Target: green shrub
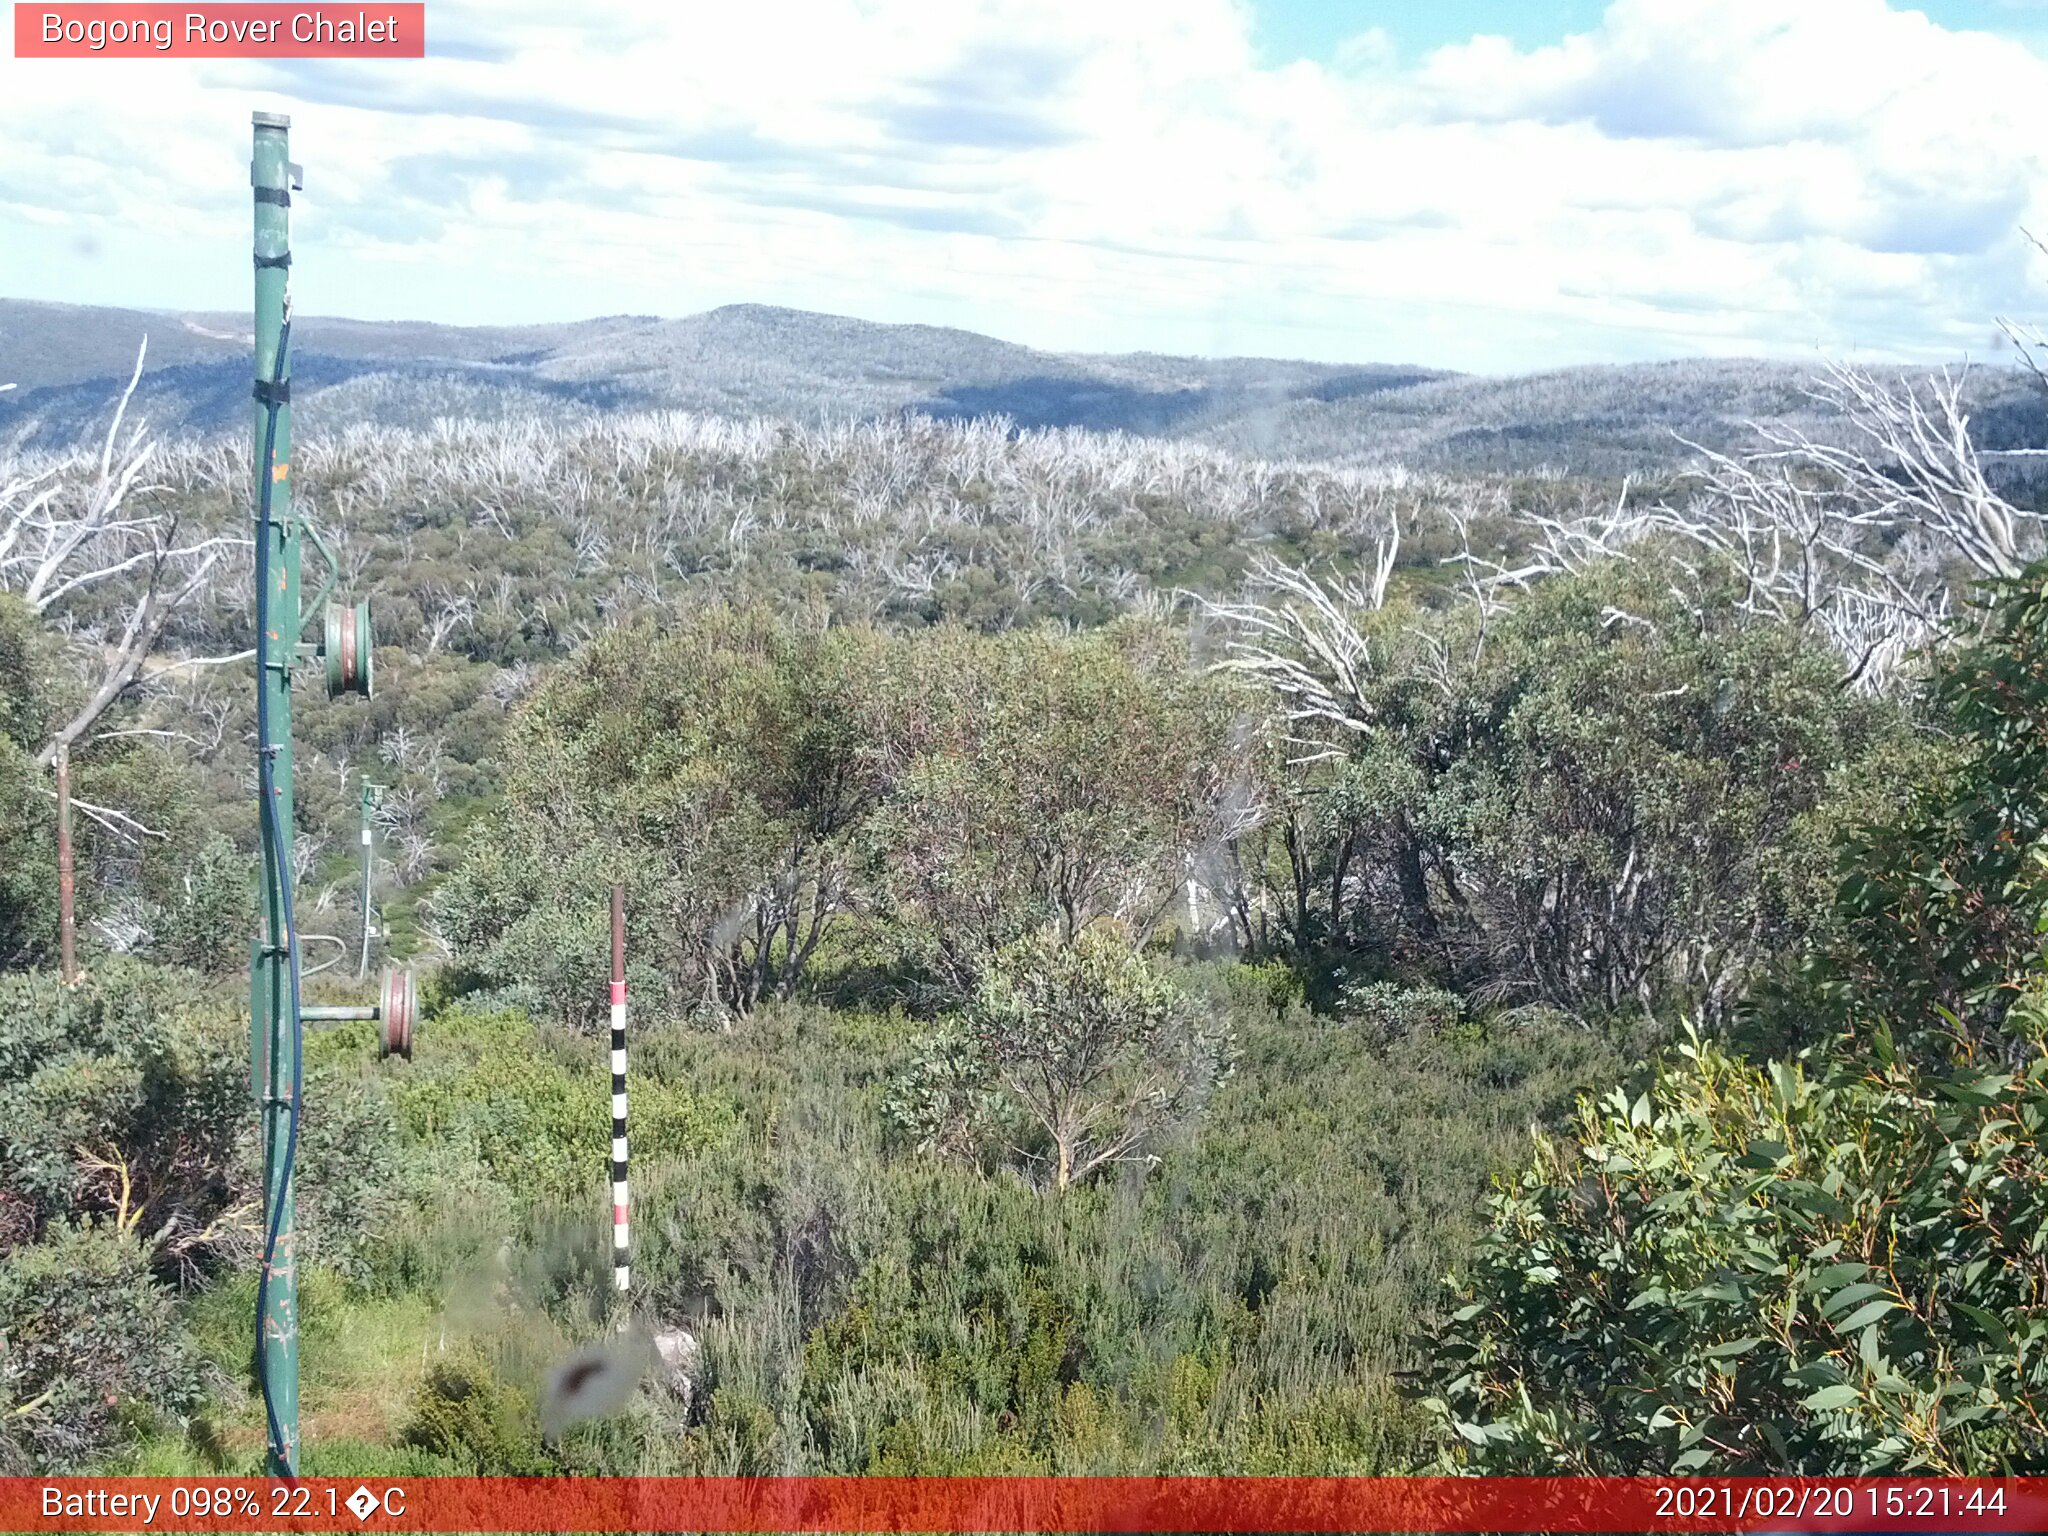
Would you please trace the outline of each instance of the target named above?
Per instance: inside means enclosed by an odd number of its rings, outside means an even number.
[[[497,1476],[542,1475],[557,1469],[541,1442],[537,1418],[530,1403],[499,1380],[486,1354],[473,1347],[450,1359],[436,1361],[429,1369],[415,1398],[413,1416],[402,1435],[402,1443],[474,1475]]]
[[[1156,1168],[1102,1175],[1049,1200],[1022,1180],[893,1144],[882,1122],[906,1050],[900,1027],[807,1009],[770,1008],[734,1035],[673,1032],[653,1048],[666,1070],[735,1096],[747,1132],[635,1174],[635,1288],[658,1314],[696,1330],[706,1352],[698,1423],[622,1420],[606,1468],[716,1473],[1009,1472],[1367,1473],[1400,1471],[1423,1451],[1425,1423],[1394,1387],[1416,1318],[1478,1233],[1487,1178],[1525,1148],[1528,1123],[1568,1113],[1575,1091],[1618,1070],[1599,1035],[1556,1018],[1491,1020],[1485,1032],[1379,1041],[1340,1021],[1274,1015],[1263,999],[1229,1015],[1239,1059],[1197,1120],[1175,1129]]]
[[[1165,1131],[1198,1105],[1228,1068],[1228,1025],[1191,1002],[1162,970],[1112,932],[1090,928],[1066,943],[1055,929],[1009,946],[997,955],[960,1017],[942,1027],[906,1067],[889,1112],[926,1146],[964,1152],[996,1136],[1042,1165],[1042,1182],[1057,1192],[1123,1162],[1147,1159]]]
[[[57,933],[57,879],[54,804],[42,794],[48,775],[33,759],[48,738],[49,720],[59,706],[53,695],[61,686],[51,638],[32,609],[13,592],[0,592],[0,968],[14,968],[44,962],[55,953]]]
[[[2048,1467],[2048,1437],[2036,1412],[2048,1385],[2048,1292],[2038,1251],[2048,1218],[2040,1139],[2048,1120],[2048,1055],[2012,1072],[1969,1067],[1932,1075],[1895,1059],[1883,1038],[1866,1051],[1846,1043],[1791,1061],[1754,1067],[1695,1037],[1639,1098],[1617,1091],[1582,1108],[1574,1140],[1540,1140],[1535,1164],[1494,1199],[1494,1224],[1459,1292],[1465,1304],[1433,1341],[1431,1408],[1452,1433],[1454,1464],[1485,1473],[1925,1473],[1975,1476]]]
[[[108,1223],[82,1227],[58,1224],[41,1241],[0,1257],[0,1456],[20,1469],[72,1474],[92,1470],[108,1453],[147,1430],[159,1416],[183,1415],[198,1405],[204,1388],[199,1359],[178,1316],[175,1296],[152,1277],[148,1247]]]
[[[896,647],[894,675],[865,690],[866,727],[891,748],[889,790],[862,832],[877,897],[904,954],[960,991],[971,990],[999,950],[1049,926],[1069,941],[1095,921],[1114,920],[1142,938],[1161,922],[1187,878],[1189,857],[1222,841],[1245,793],[1245,738],[1234,693],[1193,665],[1187,638],[1166,628],[1129,621],[1086,635],[1044,630],[989,637],[943,628]]]
[[[745,1012],[765,995],[787,995],[848,898],[848,838],[879,792],[878,748],[853,718],[858,686],[872,681],[887,641],[872,629],[777,621],[762,609],[716,607],[695,612],[678,625],[606,634],[552,676],[522,711],[506,740],[507,798],[436,901],[443,921],[482,979],[540,1011],[590,1027],[603,1015],[606,898],[614,880],[627,883],[638,996],[651,1012],[683,1013],[704,1004]]]
[[[238,1159],[253,1121],[247,1089],[247,1025],[233,1006],[187,973],[109,956],[76,987],[62,988],[53,972],[0,977],[0,1180],[13,1196],[30,1204],[37,1226],[58,1219],[101,1214],[131,1218],[135,1231],[156,1236],[167,1254],[197,1255],[205,1230],[239,1195]]]
[[[366,1048],[358,1058],[329,1062],[308,1058],[305,1070],[305,1098],[294,1178],[297,1202],[296,1222],[301,1266],[325,1265],[358,1286],[367,1283],[384,1263],[388,1249],[410,1213],[426,1202],[444,1170],[405,1143],[389,1085],[374,1074],[373,1059]]]
[[[249,940],[256,927],[253,861],[224,836],[214,833],[207,838],[182,876],[176,897],[159,909],[156,915],[152,951],[164,961],[217,975],[245,971],[249,960]]]
[[[416,1445],[391,1446],[350,1440],[315,1440],[304,1445],[300,1472],[307,1477],[336,1478],[422,1478],[470,1475],[474,1463],[464,1457],[439,1454]]]
[[[410,1071],[392,1078],[390,1091],[405,1131],[417,1145],[464,1149],[494,1178],[527,1202],[581,1198],[605,1184],[610,1144],[610,1077],[607,1057],[597,1044],[567,1036],[552,1046],[522,1013],[479,1014],[455,1011],[436,1020],[431,1050],[423,1046]],[[645,1070],[636,1072],[630,1084],[633,1146],[636,1158],[653,1161],[730,1135],[734,1121],[729,1107]]]
[[[1438,1032],[1458,1023],[1465,1008],[1458,995],[1438,987],[1406,987],[1390,982],[1376,982],[1342,988],[1338,1004],[1339,1014],[1368,1030],[1388,1037]]]
[[[1799,990],[1775,1007],[1777,1034],[1802,1041],[1810,1021],[1912,1021],[1912,1041],[1938,1062],[1955,1046],[2027,1055],[2026,1041],[2007,1028],[2007,1013],[2027,989],[2040,951],[2038,916],[2048,905],[2048,803],[2041,790],[2048,777],[2048,563],[1993,587],[1984,635],[1940,660],[1930,693],[1937,718],[1952,739],[1950,761],[1910,783],[1911,801],[1896,818],[1872,818],[1848,840],[1834,928]]]
[[[1221,970],[1224,994],[1233,1006],[1280,1014],[1306,1001],[1306,990],[1300,974],[1283,960],[1272,959],[1260,962],[1227,964]]]
[[[1828,919],[1828,882],[1844,826],[1887,796],[1925,751],[1898,704],[1841,688],[1839,656],[1814,632],[1747,612],[1740,585],[1649,545],[1538,583],[1481,627],[1475,603],[1428,607],[1398,593],[1382,608],[1364,609],[1323,591],[1359,652],[1343,665],[1313,642],[1320,619],[1271,631],[1250,624],[1235,660],[1264,676],[1269,714],[1326,751],[1289,750],[1295,764],[1271,764],[1270,814],[1237,841],[1230,865],[1241,887],[1226,900],[1247,947],[1284,943],[1299,964],[1333,954],[1349,969],[1393,959],[1396,976],[1431,976],[1486,1004],[1540,1002],[1591,1014],[1678,1005],[1718,1023],[1748,987]]]
[[[43,775],[23,748],[0,734],[0,966],[19,967],[47,961],[56,954],[58,924],[55,818],[51,802],[39,795]]]
[[[705,609],[678,626],[608,633],[584,649],[530,697],[506,735],[506,799],[476,833],[434,905],[480,991],[538,1014],[594,1029],[602,1016],[608,892],[615,880],[627,886],[631,983],[645,1016],[720,1016],[793,994],[818,956],[844,955],[849,914],[860,912],[866,949],[896,971],[970,988],[997,949],[1050,922],[1070,937],[1100,916],[1150,925],[1187,874],[1187,855],[1217,840],[1240,791],[1233,699],[1191,664],[1184,637],[1136,622],[1091,635],[1039,632],[990,637],[944,628],[904,638],[867,625],[791,622],[755,605]]]

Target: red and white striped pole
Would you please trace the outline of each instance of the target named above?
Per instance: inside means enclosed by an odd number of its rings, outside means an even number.
[[[626,1060],[626,990],[624,964],[623,886],[614,884],[611,897],[610,1055],[612,1079],[612,1145],[611,1158],[615,1287],[622,1294],[629,1289],[629,1221]]]

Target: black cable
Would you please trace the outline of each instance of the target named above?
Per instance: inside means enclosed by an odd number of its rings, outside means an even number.
[[[293,1065],[288,1127],[276,1203],[268,1223],[256,1300],[256,1362],[270,1438],[282,1464],[291,1465],[265,1367],[268,1343],[265,1322],[271,1269],[289,1201],[300,1123],[303,1046],[300,968],[293,907],[291,870],[283,855],[283,840],[278,819],[273,750],[269,745],[270,589],[269,570],[272,493],[278,414],[283,398],[278,387],[285,379],[290,323],[288,310],[281,326],[270,379],[259,383],[258,393],[267,409],[264,449],[259,467],[256,579],[257,590],[259,783],[260,812],[281,898],[282,939],[288,962]],[[281,934],[270,935],[274,946]]]

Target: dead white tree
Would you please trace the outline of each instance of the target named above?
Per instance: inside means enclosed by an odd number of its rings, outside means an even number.
[[[1919,387],[1904,379],[1887,383],[1862,370],[1835,365],[1814,392],[1815,399],[1836,406],[1863,446],[1839,449],[1781,430],[1783,443],[1806,462],[1834,472],[1872,508],[1922,533],[1988,577],[2014,577],[2042,548],[2041,515],[2014,507],[1993,485],[1969,432],[1969,415],[1962,393],[1967,373],[1943,371]]]
[[[431,655],[437,652],[459,632],[473,626],[477,604],[473,594],[454,592],[445,582],[428,587],[424,595],[434,600],[432,606],[423,605],[423,617],[427,631],[427,653]]]
[[[1627,558],[1627,549],[1648,527],[1644,514],[1628,505],[1632,481],[1625,477],[1613,508],[1602,511],[1582,510],[1571,516],[1526,507],[1508,514],[1522,535],[1512,564],[1477,553],[1472,538],[1474,518],[1483,510],[1462,499],[1448,503],[1442,510],[1459,537],[1460,549],[1439,563],[1461,567],[1465,595],[1473,601],[1478,617],[1470,660],[1475,666],[1484,648],[1490,623],[1506,606],[1509,594],[1551,576],[1573,574],[1605,560]],[[1424,648],[1437,654],[1429,669],[1433,680],[1450,664],[1448,654],[1435,637],[1424,637]]]
[[[1863,370],[1834,365],[1808,394],[1844,424],[1841,440],[1823,441],[1783,424],[1747,423],[1764,447],[1742,454],[1722,453],[1682,439],[1695,455],[1690,496],[1646,507],[1630,505],[1628,483],[1611,507],[1566,516],[1524,508],[1513,515],[1521,534],[1506,560],[1474,551],[1470,515],[1448,509],[1462,548],[1445,562],[1461,566],[1481,620],[1476,644],[1483,644],[1487,622],[1516,590],[1611,559],[1626,559],[1646,539],[1678,552],[1671,591],[1695,611],[1702,566],[1721,568],[1738,582],[1737,609],[1823,633],[1844,658],[1846,684],[1876,691],[1891,685],[1950,628],[1964,578],[2016,576],[2044,547],[2042,515],[2015,506],[1999,492],[1970,433],[1963,373],[1883,380]],[[1608,622],[1632,620],[1616,610]]]
[[[1190,928],[1202,927],[1192,883],[1201,883],[1222,916],[1248,943],[1273,920],[1304,928],[1311,883],[1297,793],[1317,763],[1349,756],[1357,742],[1381,728],[1376,696],[1399,660],[1379,615],[1385,607],[1401,541],[1401,524],[1390,508],[1369,570],[1354,577],[1315,574],[1263,555],[1255,557],[1245,598],[1224,604],[1191,594],[1202,616],[1223,628],[1223,654],[1210,670],[1244,678],[1270,699],[1256,730],[1284,752],[1294,789],[1269,798],[1247,782],[1225,792],[1229,816],[1220,834],[1199,850],[1191,869]],[[1246,865],[1239,843],[1268,822],[1276,826],[1294,876],[1292,895],[1278,898],[1253,871],[1263,856]],[[1342,860],[1333,883],[1339,902],[1347,881]]]
[[[1363,615],[1382,609],[1400,544],[1400,524],[1390,516],[1387,533],[1379,540],[1374,568],[1369,578],[1318,577],[1261,554],[1253,560],[1252,599],[1222,604],[1197,597],[1205,615],[1227,627],[1226,653],[1215,669],[1249,677],[1279,696],[1287,743],[1299,750],[1297,764],[1339,755],[1328,730],[1363,735],[1375,725],[1366,682],[1381,663],[1373,640],[1363,626]]]
[[[1867,371],[1836,365],[1809,393],[1846,427],[1846,442],[1825,442],[1788,426],[1749,424],[1766,447],[1743,455],[1722,454],[1688,443],[1698,456],[1694,495],[1681,506],[1661,504],[1623,536],[1653,531],[1694,543],[1734,573],[1743,586],[1741,608],[1824,632],[1846,659],[1848,683],[1869,689],[1889,686],[1952,622],[1959,577],[2015,577],[2044,547],[2041,515],[2012,505],[1997,489],[1969,432],[1964,374],[1944,370],[1921,381],[1880,379]]]
[[[2015,347],[2022,363],[2043,387],[2048,387],[2048,364],[2043,363],[2043,355],[2048,352],[2048,332],[2036,325],[2027,325],[2001,318],[1997,324]],[[2048,243],[2027,232],[2025,237],[2039,250],[2048,256]],[[2033,453],[2048,453],[2048,449],[2018,450]]]
[[[1902,555],[1901,528],[1918,526],[1797,447],[1778,447],[1739,457],[1689,444],[1698,456],[1694,494],[1681,505],[1661,503],[1650,509],[1644,529],[1696,546],[1739,583],[1738,610],[1824,633],[1845,660],[1849,684],[1877,690],[1889,685],[1926,643],[1936,638],[1951,617],[1950,591],[1940,572]]]
[[[146,337],[104,437],[95,470],[75,483],[58,470],[0,478],[0,590],[13,591],[38,615],[85,611],[88,621],[73,627],[93,684],[84,703],[55,729],[37,756],[39,767],[54,770],[58,803],[60,963],[66,982],[76,979],[74,883],[71,877],[70,812],[75,807],[125,839],[156,835],[124,813],[75,801],[70,794],[70,754],[76,745],[137,680],[172,617],[202,594],[217,562],[240,541],[225,536],[185,538],[175,511],[136,505],[156,488],[143,480],[157,453],[142,421],[122,432],[146,359]]]

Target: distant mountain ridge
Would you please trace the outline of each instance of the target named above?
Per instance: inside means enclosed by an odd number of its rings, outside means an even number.
[[[1050,353],[955,328],[890,324],[742,303],[679,319],[619,315],[563,324],[470,327],[302,316],[293,327],[297,428],[311,434],[363,423],[421,426],[438,417],[546,416],[578,420],[608,410],[677,409],[727,416],[769,415],[809,421],[922,413],[944,419],[1002,415],[1020,427],[1075,427],[1194,439],[1257,456],[1400,462],[1421,468],[1617,473],[1667,466],[1684,454],[1678,436],[1723,448],[1741,443],[1746,419],[1816,423],[1802,388],[1819,365],[1707,360],[1569,369],[1502,380],[1396,364],[1341,365],[1270,359]],[[146,333],[150,348],[137,406],[160,432],[238,431],[247,420],[251,341],[244,315],[157,312],[0,299],[0,380],[20,387],[0,396],[0,442],[52,448],[76,442],[102,424]],[[1978,425],[2010,447],[2044,441],[2038,401],[2007,371],[1979,380]]]

